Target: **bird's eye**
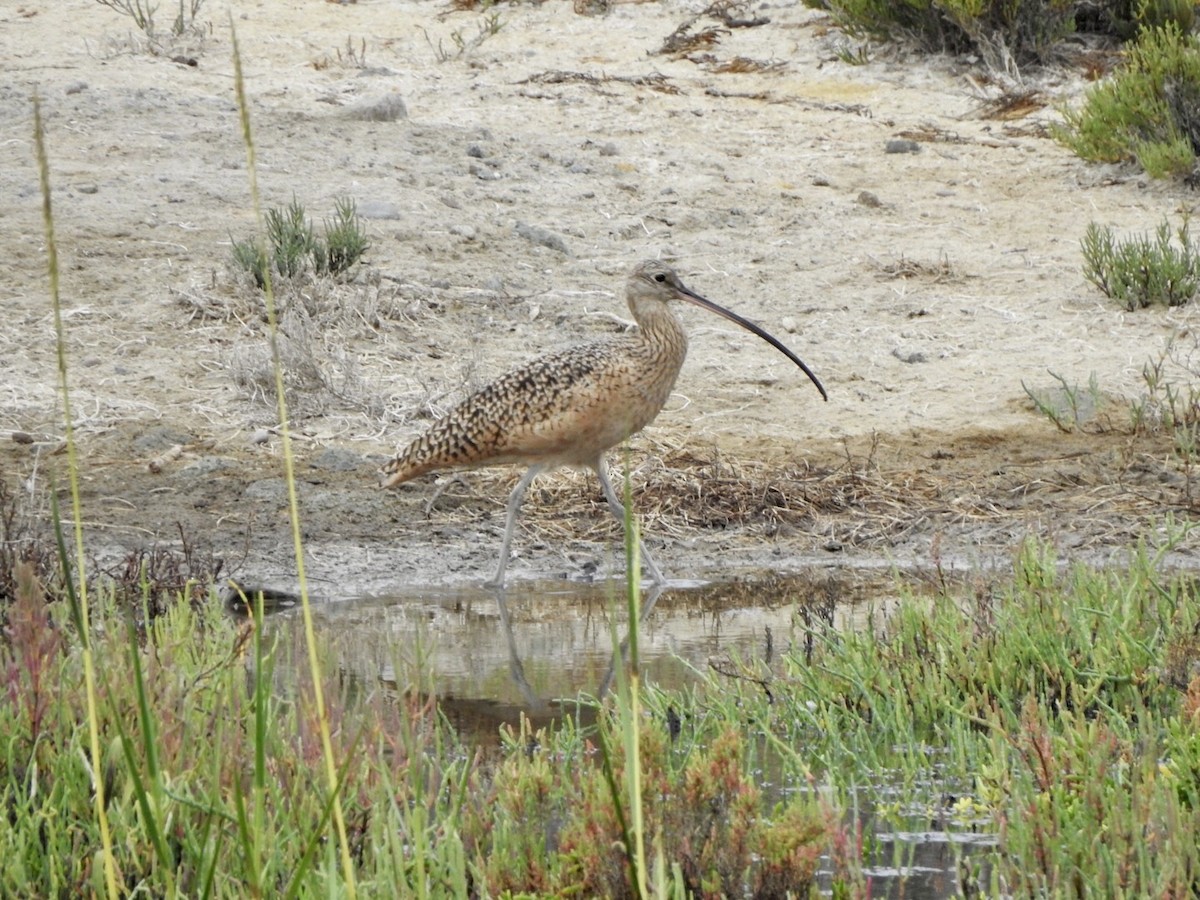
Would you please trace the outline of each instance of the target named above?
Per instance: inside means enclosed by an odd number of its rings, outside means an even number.
[[[666,281],[666,277],[664,273],[659,273],[654,276],[654,280],[659,283],[662,283]]]

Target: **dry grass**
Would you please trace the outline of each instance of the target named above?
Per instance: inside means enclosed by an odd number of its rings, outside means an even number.
[[[660,73],[653,73],[645,75],[622,76],[600,75],[562,70],[551,70],[532,75],[517,83],[522,84],[552,84],[581,83],[596,86],[612,83],[624,84],[637,87],[646,87],[662,94],[680,94],[680,89],[670,83],[668,77]]]
[[[821,462],[734,459],[711,448],[686,450],[658,447],[647,456],[640,447],[631,454],[635,464],[631,477],[633,502],[647,536],[684,538],[725,531],[769,537],[809,534],[814,548],[884,551],[949,530],[961,533],[1011,534],[1014,543],[1032,530],[1053,537],[1070,533],[1076,549],[1120,546],[1137,540],[1169,509],[1186,510],[1184,493],[1162,486],[1170,481],[1171,466],[1161,461],[1156,448],[1148,446],[1112,461],[1115,471],[1076,453],[1054,454],[1033,463],[991,469],[972,460],[945,459],[941,470],[912,457],[881,462],[882,449],[873,441]],[[620,533],[591,474],[562,471],[536,481],[522,509],[522,522],[544,542],[617,540]],[[462,480],[468,493],[501,508],[519,472],[512,468],[471,473]],[[431,514],[438,522],[478,523],[478,506],[472,502],[455,507],[442,503]],[[609,454],[615,483],[621,476],[619,456]]]

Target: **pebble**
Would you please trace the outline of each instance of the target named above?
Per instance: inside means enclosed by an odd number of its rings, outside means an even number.
[[[492,180],[498,180],[502,177],[499,172],[486,165],[474,164],[469,165],[469,173],[481,180],[489,181]]]
[[[131,446],[134,453],[141,456],[157,454],[175,445],[185,445],[191,443],[193,439],[189,434],[168,426],[159,426],[147,430],[132,440]]]
[[[397,220],[401,218],[401,209],[394,203],[383,200],[367,200],[357,205],[357,212],[360,218],[378,220]]]
[[[339,448],[331,448],[325,449],[315,457],[309,461],[309,467],[316,469],[341,472],[355,470],[364,466],[364,458],[359,454]]]
[[[181,478],[204,478],[219,472],[235,468],[237,465],[235,461],[226,457],[211,456],[197,459],[177,471],[176,475]]]
[[[357,120],[375,122],[391,122],[407,118],[407,109],[403,99],[398,93],[392,92],[382,97],[357,104],[348,110],[349,117]]]
[[[569,250],[564,239],[559,235],[541,227],[518,222],[515,227],[516,234],[529,241],[569,255]]]
[[[889,154],[908,153],[916,153],[920,151],[920,146],[916,141],[909,139],[890,139],[885,146],[885,152]]]
[[[898,347],[891,351],[893,356],[902,362],[908,364],[914,364],[927,362],[927,356],[923,351],[913,350],[905,350]]]
[[[287,484],[284,478],[269,478],[256,481],[246,486],[241,499],[248,501],[260,501],[280,503],[286,503],[288,497]]]

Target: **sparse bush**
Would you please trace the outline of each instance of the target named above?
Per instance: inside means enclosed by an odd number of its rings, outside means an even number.
[[[306,273],[310,268],[319,276],[341,274],[358,262],[370,246],[353,200],[344,197],[336,199],[334,219],[324,221],[324,234],[322,238],[317,237],[302,205],[295,199],[285,208],[272,208],[264,216],[269,250],[255,240],[231,240],[233,261],[236,269],[249,273],[260,289],[265,287],[268,271],[286,279],[294,279]]]
[[[662,728],[642,731],[638,754],[647,795],[645,818],[652,840],[674,866],[687,897],[808,897],[813,888],[820,859],[840,829],[821,812],[818,804],[801,796],[771,808],[747,771],[745,739],[734,726],[713,733],[703,745],[674,746]],[[554,767],[544,754],[526,754],[521,748],[542,745],[552,736],[505,730],[507,757],[494,774],[489,799],[477,808],[489,817],[480,819],[471,811],[462,831],[470,850],[486,861],[480,870],[485,896],[511,896],[534,890],[538,895],[638,897],[625,862],[627,851],[620,816],[599,766],[591,766],[582,759],[564,769]],[[619,781],[628,762],[618,749],[614,763]],[[619,744],[618,734],[604,739]],[[611,720],[597,727],[611,730]],[[834,871],[835,882],[847,874]]]
[[[267,236],[273,250],[272,261],[276,272],[286,278],[292,278],[302,273],[313,255],[316,241],[311,223],[307,218],[303,207],[294,197],[292,203],[284,209],[275,208],[267,210],[264,216]]]
[[[154,18],[160,7],[149,0],[96,0],[100,4],[127,16],[133,20],[138,29],[151,39],[159,37]],[[170,29],[170,34],[177,37],[183,35],[197,26],[196,22],[205,0],[178,0],[178,8]]]
[[[1191,300],[1200,288],[1200,257],[1190,238],[1188,223],[1186,218],[1175,234],[1179,247],[1173,245],[1171,228],[1165,220],[1152,235],[1137,235],[1125,241],[1116,240],[1112,227],[1089,224],[1082,242],[1084,261],[1084,276],[1130,311],[1154,305],[1179,306]]]
[[[979,52],[991,67],[1003,68],[1044,60],[1052,46],[1074,30],[1075,0],[909,0],[899,3],[888,0],[803,0],[808,7],[827,9],[847,32],[877,38],[906,40],[927,51],[959,53],[971,51]]]
[[[361,258],[369,246],[353,201],[348,198],[339,198],[336,202],[334,219],[325,221],[325,239],[323,243],[316,242],[313,249],[314,263],[318,274],[337,275],[349,269]]]
[[[1106,402],[1095,374],[1091,375],[1086,389],[1077,384],[1070,384],[1064,376],[1048,369],[1048,373],[1058,384],[1052,388],[1034,388],[1022,381],[1022,387],[1037,411],[1047,418],[1063,433],[1088,430],[1096,432],[1107,430],[1107,420],[1100,418],[1100,411],[1105,407]]]
[[[1090,90],[1081,108],[1064,111],[1065,124],[1057,133],[1058,139],[1081,157],[1094,162],[1136,161],[1154,178],[1188,174],[1195,164],[1195,148],[1200,145],[1200,41],[1173,24],[1145,30],[1131,47],[1123,67],[1109,79]]]
[[[1171,26],[1186,34],[1195,25],[1195,11],[1191,0],[903,0],[803,0],[806,6],[828,10],[851,35],[909,42],[928,52],[978,53],[989,67],[1017,74],[1021,65],[1045,62],[1062,39],[1074,31],[1108,34],[1127,41],[1145,30]]]
[[[1173,22],[1185,33],[1194,28],[1195,14],[1193,0],[1086,0],[1086,2],[1077,2],[1075,15],[1076,27],[1079,31],[1112,35],[1122,40],[1129,40],[1136,37],[1140,30],[1161,27]]]
[[[231,238],[233,261],[236,269],[249,273],[254,280],[257,287],[261,289],[265,287],[268,273],[271,263],[270,258],[265,249],[260,243],[254,240],[237,241]]]

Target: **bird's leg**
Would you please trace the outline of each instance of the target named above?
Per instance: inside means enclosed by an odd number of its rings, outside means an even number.
[[[507,506],[506,525],[501,548],[498,568],[493,579],[485,583],[485,587],[502,588],[504,583],[504,576],[510,550],[511,542],[521,502],[532,480],[545,469],[546,465],[536,464],[529,468],[519,481],[511,493]]]
[[[426,518],[430,518],[433,507],[445,491],[452,485],[456,483],[465,487],[466,483],[461,474],[455,473],[436,486],[432,496],[426,503],[424,512]]]
[[[626,507],[613,488],[602,459],[591,466],[596,471],[609,506],[614,516],[621,523],[623,530],[626,526]],[[658,568],[643,541],[639,537],[639,549],[641,559],[650,575],[652,581],[658,585],[666,584],[666,579]]]

